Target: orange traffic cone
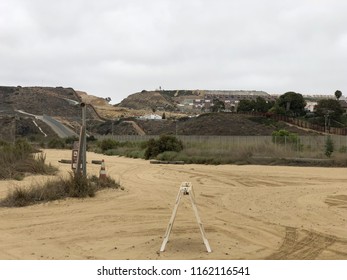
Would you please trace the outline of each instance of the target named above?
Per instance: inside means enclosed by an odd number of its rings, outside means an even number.
[[[105,179],[106,177],[106,173],[105,164],[104,160],[102,160],[101,167],[99,175],[99,180]]]

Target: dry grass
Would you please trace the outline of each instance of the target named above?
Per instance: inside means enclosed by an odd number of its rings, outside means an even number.
[[[10,192],[7,197],[0,201],[0,206],[5,207],[21,207],[39,203],[62,199],[69,197],[83,198],[88,197],[94,197],[96,192],[102,189],[109,188],[119,188],[120,184],[108,176],[102,180],[95,176],[88,178],[70,173],[69,178],[61,178],[49,181],[43,185],[37,186],[33,186],[27,189],[17,187]]]
[[[19,140],[14,144],[3,142],[0,143],[0,180],[9,179],[14,179],[19,180],[23,179],[26,173],[35,174],[53,174],[58,170],[50,165],[45,164],[46,156],[42,153],[37,153],[29,143],[24,140]]]

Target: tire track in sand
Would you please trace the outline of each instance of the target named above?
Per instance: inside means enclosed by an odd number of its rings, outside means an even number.
[[[285,236],[283,242],[278,251],[270,255],[265,259],[298,260],[311,260],[315,259],[326,249],[332,245],[336,242],[336,238],[332,236],[322,234],[311,231],[306,231],[298,232],[297,228],[291,227],[286,227],[286,231]],[[304,237],[300,239],[299,237],[299,233],[303,233]]]

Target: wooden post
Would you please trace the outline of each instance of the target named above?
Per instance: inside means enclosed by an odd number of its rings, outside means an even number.
[[[85,178],[86,176],[86,127],[86,104],[82,102],[80,105],[82,109],[82,124],[79,137],[79,144],[77,162],[76,173],[78,174],[82,174]],[[82,167],[82,173],[81,170],[81,165]]]
[[[83,132],[83,134],[80,139],[83,139],[82,150],[82,174],[85,178],[87,173],[86,168],[86,104],[82,102],[81,104],[82,110],[82,127],[84,127]]]
[[[78,154],[77,159],[76,174],[82,174],[85,176],[83,173],[81,173],[81,166],[83,163],[83,145],[84,139],[83,135],[85,134],[85,127],[82,125],[80,132],[79,141]],[[84,169],[83,165],[82,168],[83,169]]]
[[[208,241],[206,237],[205,231],[199,215],[198,210],[196,206],[194,193],[192,184],[189,182],[183,182],[180,187],[176,200],[174,208],[165,234],[163,242],[161,246],[160,251],[163,252],[169,239],[170,234],[173,227],[180,201],[182,197],[182,195],[189,195],[189,196],[195,216],[202,236],[203,241],[207,250],[208,253],[212,252]]]

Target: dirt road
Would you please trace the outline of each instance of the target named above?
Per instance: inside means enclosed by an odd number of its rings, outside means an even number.
[[[80,199],[69,199],[22,208],[12,209],[0,208],[0,259],[342,259],[347,260],[347,170],[342,168],[320,168],[222,165],[218,166],[196,165],[151,165],[148,161],[106,156],[88,153],[88,162],[94,159],[105,159],[107,173],[120,181],[125,190],[108,190],[97,193],[96,198]],[[213,252],[207,254],[188,198],[183,197],[169,242],[164,253],[159,251],[179,187],[182,181],[188,181],[193,183],[199,212],[205,228],[207,237]],[[59,167],[62,175],[66,173],[71,166],[58,163],[59,159],[72,157],[70,151],[46,150],[47,161]],[[9,188],[16,186],[35,184],[48,179],[48,176],[31,176],[21,182],[0,181],[0,197],[4,196]],[[100,166],[88,164],[88,174],[98,174]]]

